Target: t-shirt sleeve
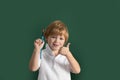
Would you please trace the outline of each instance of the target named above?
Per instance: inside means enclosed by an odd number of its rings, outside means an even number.
[[[41,61],[40,57],[38,61],[38,65],[40,68]]]
[[[38,65],[40,68],[41,61],[40,56],[38,56]],[[42,51],[42,59],[43,57],[43,49]]]
[[[71,73],[72,71],[71,66],[67,58],[66,57],[65,62],[66,69],[70,71]]]

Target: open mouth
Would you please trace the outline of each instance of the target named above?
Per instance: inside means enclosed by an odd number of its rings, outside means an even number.
[[[56,47],[60,46],[57,44],[56,44],[52,44]]]

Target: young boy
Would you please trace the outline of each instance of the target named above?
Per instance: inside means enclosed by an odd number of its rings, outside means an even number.
[[[67,41],[69,36],[67,27],[66,26],[62,21],[58,20],[57,20],[53,22],[49,25],[48,26],[44,33],[44,36],[46,40],[47,44],[46,43],[46,48],[42,50],[42,58],[40,60],[40,52],[41,50],[40,50],[44,45],[44,41],[43,41],[40,39],[36,39],[34,42],[34,49],[29,65],[30,70],[35,71],[39,70],[38,80],[71,80],[70,72],[75,73],[80,73],[80,68],[79,64],[73,56],[69,49],[70,43],[68,43],[66,47],[64,46]]]

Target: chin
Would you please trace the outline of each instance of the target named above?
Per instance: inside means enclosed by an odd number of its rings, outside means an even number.
[[[52,50],[59,50],[61,48],[52,48]]]

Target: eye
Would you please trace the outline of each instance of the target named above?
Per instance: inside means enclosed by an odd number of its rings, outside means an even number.
[[[56,36],[52,36],[51,38],[56,38]]]
[[[60,38],[60,40],[64,40],[64,38]]]

